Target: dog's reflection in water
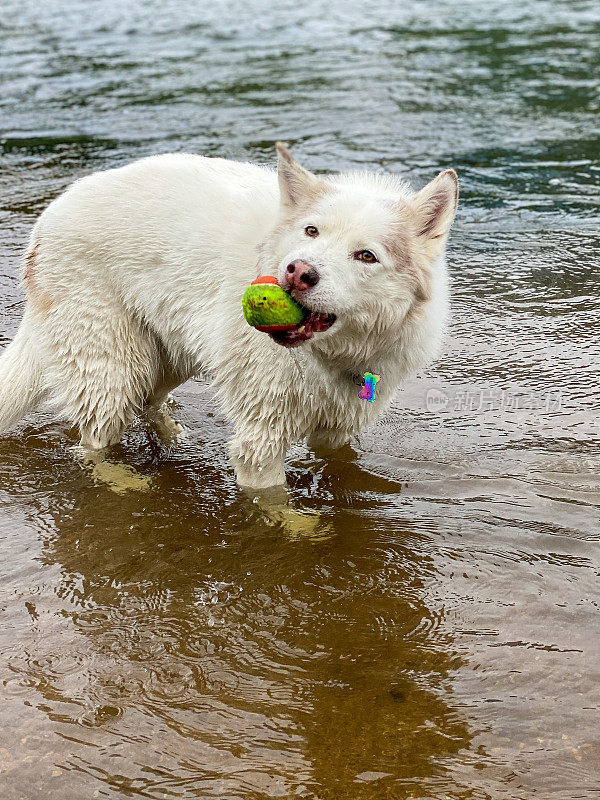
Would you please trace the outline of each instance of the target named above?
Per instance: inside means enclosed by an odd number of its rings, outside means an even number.
[[[278,527],[287,538],[293,539],[308,538],[316,541],[328,538],[334,534],[330,524],[325,521],[319,511],[299,507],[291,495],[287,484],[260,490],[241,487],[242,500],[253,505],[254,509],[258,510],[266,525],[270,528]],[[72,448],[73,454],[97,486],[103,486],[116,494],[124,496],[130,493],[152,493],[156,488],[156,481],[152,475],[145,474],[118,455],[117,448],[110,448],[94,451],[77,446]]]
[[[299,539],[304,538],[317,541],[329,538],[334,534],[333,528],[318,510],[300,509],[292,498],[286,485],[262,490],[242,489],[245,498],[249,500],[256,506],[263,517],[267,525],[271,527],[278,526],[286,537],[292,539]]]
[[[115,458],[110,456],[106,449],[95,451],[77,446],[72,448],[73,454],[82,466],[91,476],[94,483],[104,486],[116,494],[124,495],[130,492],[149,492],[152,488],[152,478],[139,472],[135,467]]]

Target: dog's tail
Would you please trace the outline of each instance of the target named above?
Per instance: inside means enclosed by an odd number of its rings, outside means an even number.
[[[42,366],[32,341],[26,313],[15,337],[0,355],[0,434],[8,431],[26,414],[36,408],[43,398]]]

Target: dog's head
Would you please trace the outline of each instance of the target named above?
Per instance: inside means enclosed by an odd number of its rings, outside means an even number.
[[[261,248],[260,273],[276,275],[281,286],[311,312],[302,329],[275,336],[282,345],[295,345],[311,339],[314,334],[331,337],[349,320],[381,318],[400,323],[410,310],[431,300],[435,288],[436,264],[442,255],[458,202],[458,181],[454,170],[446,170],[415,195],[406,184],[390,176],[360,173],[321,178],[300,167],[283,144],[278,143],[278,174],[281,197],[281,214],[278,223]]]

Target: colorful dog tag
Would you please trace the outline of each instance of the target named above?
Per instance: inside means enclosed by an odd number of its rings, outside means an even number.
[[[359,398],[372,402],[375,400],[375,386],[380,379],[380,375],[373,374],[369,372],[366,372],[364,378],[364,384],[359,393]]]

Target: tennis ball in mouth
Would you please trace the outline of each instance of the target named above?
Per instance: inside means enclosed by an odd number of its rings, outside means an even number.
[[[254,281],[246,290],[242,298],[242,305],[245,318],[250,325],[260,331],[267,332],[293,330],[301,323],[307,314],[306,310],[300,305],[285,291],[280,287],[275,276],[262,276]]]

